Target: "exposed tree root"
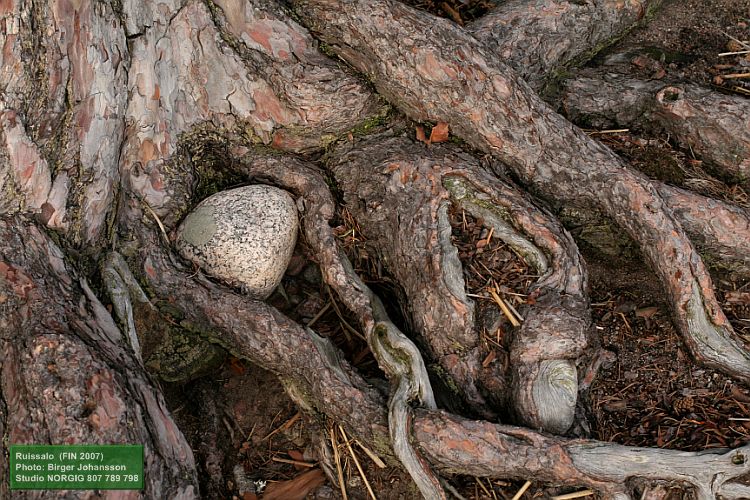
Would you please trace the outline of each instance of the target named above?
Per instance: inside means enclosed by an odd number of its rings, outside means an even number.
[[[625,2],[614,0],[591,2],[510,0],[501,4],[467,28],[470,33],[511,67],[535,90],[541,91],[546,83],[567,66],[590,59],[596,52],[614,42],[649,12],[658,7],[662,0],[638,0]]]
[[[590,318],[585,290],[585,274],[575,244],[567,233],[547,214],[535,207],[517,189],[487,173],[473,157],[446,146],[424,147],[405,138],[377,136],[350,144],[344,143],[329,154],[329,161],[350,210],[361,225],[366,237],[405,292],[410,319],[430,351],[466,396],[473,409],[482,408],[484,393],[499,408],[505,407],[507,388],[503,383],[504,375],[495,364],[482,368],[481,335],[475,324],[473,301],[465,295],[463,274],[457,252],[450,242],[446,206],[452,201],[493,228],[495,237],[506,242],[528,261],[541,277],[531,292],[536,304],[525,313],[526,320],[515,336],[510,349],[514,410],[526,424],[556,432],[565,432],[572,424],[577,396],[576,362],[588,348],[587,334]]]
[[[437,472],[538,480],[560,485],[593,487],[607,498],[635,498],[638,482],[655,498],[665,480],[699,498],[747,498],[748,486],[733,481],[750,473],[750,446],[723,453],[684,453],[553,437],[528,429],[464,419],[437,410],[424,361],[414,343],[389,319],[381,301],[353,271],[330,227],[336,206],[320,170],[295,158],[261,154],[253,145],[297,152],[326,146],[380,111],[380,101],[368,88],[318,52],[315,39],[272,0],[241,4],[225,1],[22,2],[6,5],[2,82],[0,182],[2,214],[30,209],[40,221],[4,215],[0,223],[0,431],[11,442],[143,442],[147,448],[146,494],[158,498],[191,498],[198,495],[193,455],[144,372],[139,358],[134,306],[159,309],[181,326],[277,373],[287,391],[305,411],[334,418],[380,455],[404,465],[426,498],[445,498]],[[640,246],[667,290],[677,323],[696,359],[747,382],[750,378],[750,358],[736,341],[713,295],[710,279],[685,233],[723,259],[750,268],[743,251],[750,226],[747,212],[649,181],[553,112],[500,59],[512,44],[532,45],[549,54],[525,74],[538,88],[544,75],[608,41],[609,32],[620,32],[659,1],[508,3],[472,29],[475,35],[389,0],[294,0],[302,16],[339,55],[370,76],[383,95],[415,120],[445,121],[470,144],[506,163],[523,184],[557,205],[594,206],[619,223]],[[456,147],[417,145],[403,138],[375,137],[330,149],[328,159],[350,205],[406,294],[413,325],[471,405],[487,416],[503,406],[508,391],[519,419],[531,426],[562,433],[572,421],[579,378],[576,365],[591,349],[584,272],[574,242],[552,217]],[[170,254],[167,234],[194,201],[194,179],[209,172],[278,185],[298,197],[305,239],[317,258],[326,282],[355,317],[392,389],[387,398],[352,368],[332,343],[268,306],[204,278]],[[471,302],[464,292],[457,255],[450,243],[446,209],[451,202],[482,218],[542,275],[532,291],[535,300],[510,347],[511,373],[481,367]],[[58,230],[71,251],[88,242],[92,253],[101,251],[114,206],[116,230],[101,275],[125,334],[37,223]],[[504,16],[514,16],[517,32],[503,31],[490,43],[492,25]],[[531,25],[548,22],[555,35],[537,43]],[[0,497],[9,496],[5,461],[0,460]],[[210,163],[195,165],[208,144],[219,145]],[[521,66],[535,54],[531,50],[512,54]],[[674,105],[694,99],[686,89]],[[36,76],[45,74],[44,85],[34,86]],[[151,295],[147,298],[130,269]],[[221,482],[213,466],[214,487]],[[412,239],[393,238],[406,231]],[[661,99],[669,107],[670,90]]]
[[[565,81],[562,98],[565,111],[571,120],[606,127],[613,125],[627,127],[642,127],[665,131],[683,148],[703,159],[719,177],[734,182],[747,183],[750,178],[750,123],[747,119],[750,114],[750,100],[742,97],[725,95],[693,84],[643,80],[611,72],[604,73],[585,72],[575,78]]]
[[[750,239],[750,212],[745,209],[668,185],[654,182],[654,185],[692,241],[718,266],[742,276],[750,276],[750,255],[747,250]]]
[[[380,362],[396,381],[390,404],[397,402],[398,409],[391,408],[388,420],[383,397],[358,376],[330,343],[286,318],[269,306],[242,296],[180,269],[160,248],[154,231],[144,228],[138,234],[147,236],[142,253],[145,257],[143,272],[158,295],[170,298],[170,307],[184,314],[183,325],[196,329],[240,356],[247,358],[279,374],[288,390],[305,410],[324,413],[340,422],[355,435],[385,457],[392,457],[391,438],[396,446],[404,446],[403,442],[388,432],[409,421],[405,403],[418,394],[420,361],[402,349],[389,342],[379,347],[375,338],[388,330],[387,323],[374,321],[369,338],[377,352],[385,346],[402,353],[389,361],[379,354]],[[713,498],[718,492],[729,498],[739,498],[746,493],[746,487],[730,481],[750,472],[750,448],[745,447],[724,454],[692,453],[627,447],[585,440],[570,440],[546,436],[527,429],[467,420],[434,410],[419,410],[413,415],[411,428],[417,449],[424,453],[432,466],[445,473],[460,473],[490,477],[523,478],[531,477],[554,484],[588,486],[612,498],[634,498],[627,482],[638,479],[674,481],[696,492],[698,498]],[[330,227],[324,223],[332,214],[332,204],[319,174],[294,159],[274,157],[242,160],[239,168],[254,180],[270,179],[302,196],[305,208],[305,236],[315,248],[330,242],[320,261],[325,278],[339,293],[350,291],[349,307],[369,307],[372,317],[385,317],[378,312],[377,301],[353,273],[337,246]],[[418,470],[412,476],[434,485],[429,468],[407,441],[405,450],[395,452],[396,456]],[[439,499],[442,493],[421,485],[423,493]],[[411,359],[400,374],[393,372],[405,359]],[[410,430],[408,426],[398,431],[402,437]],[[403,391],[404,377],[410,389]]]
[[[546,436],[524,429],[462,419],[442,412],[418,411],[414,424],[414,436],[435,467],[445,473],[458,472],[486,476],[529,478],[574,486],[587,486],[601,491],[606,498],[636,498],[628,484],[639,478],[654,481],[670,481],[687,488],[680,498],[686,498],[690,490],[699,500],[713,500],[721,495],[725,498],[746,498],[750,490],[746,485],[732,481],[750,473],[750,447],[746,446],[732,451],[700,452],[685,452],[647,448],[637,448],[585,440],[570,440]]]
[[[328,0],[300,0],[295,3],[300,14],[337,53],[361,71],[371,76],[380,93],[415,120],[445,121],[465,140],[507,164],[524,185],[543,197],[567,204],[585,204],[598,207],[624,229],[639,245],[644,255],[663,285],[671,303],[675,322],[692,354],[701,363],[724,372],[740,380],[750,381],[750,356],[737,340],[714,295],[711,280],[699,256],[657,192],[646,178],[629,170],[613,152],[588,137],[546,106],[515,73],[473,38],[451,23],[388,0],[363,3]]]

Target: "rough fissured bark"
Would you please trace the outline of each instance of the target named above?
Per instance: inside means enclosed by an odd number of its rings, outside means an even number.
[[[0,221],[0,355],[2,371],[0,398],[3,402],[2,427],[8,444],[143,444],[145,457],[144,474],[144,494],[152,498],[198,498],[196,471],[191,449],[169,415],[162,397],[130,349],[114,321],[86,283],[69,266],[62,251],[33,222],[18,216],[4,216]],[[7,461],[0,459],[0,497],[9,498]],[[142,493],[131,490],[122,498],[138,498]],[[72,497],[79,498],[88,497],[89,492],[75,492]],[[44,493],[37,492],[29,497],[47,497]]]
[[[568,117],[575,122],[582,122],[604,128],[611,126],[636,127],[665,131],[682,148],[689,151],[706,162],[715,174],[727,180],[746,184],[750,178],[750,112],[750,100],[739,96],[726,95],[694,84],[643,80],[607,71],[598,73],[586,72],[564,82],[562,105]]]
[[[596,53],[613,42],[645,16],[647,12],[656,8],[661,4],[661,0],[607,0],[592,2],[587,1],[547,0],[510,0],[502,3],[487,14],[467,27],[468,31],[490,51],[495,53],[509,66],[515,69],[522,78],[537,91],[541,91],[545,83],[556,77],[556,73],[577,62],[584,62]]]
[[[575,243],[551,216],[538,209],[513,186],[487,173],[477,160],[451,146],[417,144],[404,137],[384,135],[342,144],[328,154],[328,162],[335,175],[348,207],[359,223],[371,247],[404,290],[408,306],[406,310],[414,331],[420,334],[431,355],[464,394],[472,409],[503,413],[509,386],[516,415],[528,425],[562,433],[571,425],[577,398],[576,362],[589,346],[587,336],[590,320],[585,288],[586,276]],[[526,321],[513,335],[509,358],[511,384],[506,387],[504,368],[501,363],[482,364],[488,353],[482,346],[481,329],[476,323],[473,301],[466,294],[461,263],[451,241],[447,210],[451,202],[493,227],[494,237],[504,241],[526,260],[541,276],[530,292],[536,304],[522,311]],[[488,408],[485,398],[493,403]]]
[[[511,69],[460,28],[451,23],[388,0],[371,1],[299,0],[294,3],[300,15],[323,40],[344,59],[361,71],[371,76],[378,91],[409,116],[417,120],[447,122],[456,133],[472,145],[504,162],[531,192],[556,202],[598,207],[628,233],[639,245],[644,256],[662,283],[672,306],[673,317],[690,351],[699,362],[745,381],[750,380],[750,356],[734,336],[732,328],[716,300],[711,279],[697,252],[648,179],[628,169],[612,151],[587,136],[549,108]]]

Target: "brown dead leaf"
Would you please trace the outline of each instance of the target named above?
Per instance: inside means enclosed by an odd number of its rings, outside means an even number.
[[[306,461],[302,452],[298,450],[289,450],[287,453],[289,457],[293,460],[300,462],[306,462]],[[293,467],[298,471],[305,470],[309,470],[309,467],[306,467],[300,464],[293,464]]]
[[[256,494],[255,493],[245,492],[243,496],[243,500],[257,500],[258,498]]]
[[[445,122],[438,122],[432,129],[430,137],[430,142],[435,143],[446,142],[449,137],[449,125]]]
[[[653,306],[649,306],[651,307],[644,307],[636,310],[635,313],[636,317],[643,318],[649,318],[653,316],[658,312],[658,308]]]
[[[246,371],[246,367],[244,365],[242,361],[237,358],[232,357],[229,361],[229,367],[233,374],[239,376],[244,375]]]
[[[416,126],[415,130],[416,134],[416,138],[417,140],[426,144],[430,144],[426,137],[424,129],[422,126]]]
[[[263,500],[302,500],[309,494],[325,483],[326,479],[322,469],[315,469],[304,473],[290,480],[273,483],[269,484],[262,497]]]
[[[744,392],[740,389],[733,385],[730,390],[730,397],[740,402],[745,403],[750,403],[750,397]]]

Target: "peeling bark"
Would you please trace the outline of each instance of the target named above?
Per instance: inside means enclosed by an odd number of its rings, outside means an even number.
[[[176,152],[179,137],[202,123],[227,131],[239,131],[256,143],[294,151],[322,146],[333,137],[353,128],[377,111],[378,104],[369,90],[315,51],[313,40],[303,28],[295,24],[271,3],[238,6],[219,2],[214,15],[203,2],[191,1],[171,12],[166,21],[158,21],[132,42],[132,58],[128,86],[130,97],[127,115],[129,124],[121,160],[124,179],[158,215],[167,217],[168,213],[163,208],[171,198],[186,200],[184,165],[170,165],[169,159]],[[148,16],[133,5],[133,12],[125,11],[128,17]],[[164,221],[170,225],[175,221],[168,218]],[[165,191],[167,185],[175,191]]]
[[[720,493],[729,498],[740,498],[746,489],[731,481],[750,472],[750,448],[744,447],[724,454],[694,453],[628,447],[587,440],[574,440],[552,437],[521,428],[468,420],[433,410],[419,410],[413,415],[411,428],[419,454],[413,458],[421,463],[420,455],[428,459],[431,466],[444,473],[470,474],[486,477],[529,478],[562,485],[592,487],[609,498],[633,498],[627,482],[636,479],[673,481],[695,491],[699,499],[709,499]],[[171,305],[185,314],[184,322],[203,332],[235,353],[280,374],[288,390],[307,411],[320,411],[340,422],[354,435],[385,457],[393,457],[388,429],[394,427],[385,420],[385,399],[361,379],[326,340],[290,321],[270,307],[180,270],[159,247],[154,231],[145,228],[137,234],[149,235],[143,247],[144,264],[143,271],[158,294],[171,297]],[[321,264],[326,281],[344,298],[352,310],[361,312],[369,334],[379,329],[374,319],[383,313],[373,309],[373,298],[349,270],[326,221],[332,214],[332,204],[319,174],[292,158],[250,157],[241,161],[238,168],[254,181],[271,180],[305,199],[305,236],[316,249],[323,248]],[[440,492],[427,498],[440,498]],[[403,453],[394,453],[403,460]]]
[[[14,209],[34,210],[45,224],[62,232],[72,244],[85,250],[100,243],[119,183],[118,163],[127,102],[126,81],[129,56],[124,33],[111,6],[101,2],[83,2],[75,6],[68,2],[35,3],[18,0],[10,3],[8,11],[4,13],[6,29],[0,61],[0,84],[4,89],[0,118],[0,127],[9,158],[0,165],[0,189],[5,194],[2,206],[4,212]]]
[[[139,362],[135,315],[154,306],[171,315],[182,327],[278,374],[289,394],[306,412],[329,415],[383,457],[402,463],[427,499],[444,497],[437,472],[526,479],[593,487],[608,498],[631,498],[633,482],[670,481],[701,498],[747,496],[748,488],[732,480],[749,473],[748,446],[725,454],[672,452],[553,437],[522,428],[467,420],[438,411],[420,351],[388,317],[379,298],[356,276],[329,227],[336,206],[320,170],[293,157],[268,152],[320,149],[381,112],[382,104],[369,88],[318,52],[315,39],[282,7],[269,0],[248,3],[159,0],[114,3],[10,0],[2,6],[1,101],[0,218],[0,432],[14,442],[143,442],[147,449],[147,496],[158,498],[191,498],[198,495],[193,456]],[[689,347],[698,359],[747,381],[750,377],[750,358],[731,337],[704,268],[682,230],[716,254],[748,267],[742,237],[750,230],[746,212],[649,181],[627,170],[618,158],[550,111],[492,50],[507,51],[506,42],[535,47],[550,55],[529,66],[529,80],[570,62],[640,18],[655,1],[507,3],[483,23],[499,26],[512,16],[519,32],[501,31],[493,43],[481,22],[472,28],[486,47],[459,28],[389,1],[298,0],[301,16],[345,59],[367,74],[385,97],[416,120],[446,121],[470,144],[504,162],[526,186],[556,203],[595,207],[618,222],[638,242],[664,284]],[[591,350],[585,276],[574,242],[557,222],[509,183],[485,172],[477,160],[453,146],[422,146],[402,138],[372,137],[328,150],[328,159],[349,203],[406,294],[413,324],[474,406],[487,417],[502,409],[508,391],[521,422],[561,433],[570,425],[578,385],[576,365]],[[355,317],[391,387],[387,398],[354,370],[331,343],[265,304],[198,275],[170,252],[167,234],[194,201],[195,180],[211,170],[286,188],[298,198],[306,243],[313,249],[326,282]],[[536,301],[510,346],[510,372],[481,368],[477,331],[449,235],[445,205],[450,201],[483,218],[541,273],[533,291]],[[114,247],[100,274],[124,326],[124,335],[60,249],[39,229],[40,222],[61,233],[66,249]],[[219,144],[214,163],[199,163],[201,148]],[[7,462],[0,461],[0,497],[8,496]],[[542,22],[551,27],[548,41],[531,33]],[[128,270],[128,265],[153,296],[146,298]],[[39,223],[6,214],[21,211],[34,213]],[[519,65],[534,55],[518,52]]]
[[[4,216],[0,221],[0,356],[2,371],[0,390],[4,434],[9,444],[128,444],[144,444],[144,494],[151,498],[198,498],[197,480],[192,451],[171,418],[160,393],[154,387],[139,361],[129,349],[118,327],[86,283],[67,265],[63,252],[35,224],[21,217]],[[9,499],[7,461],[0,459],[0,496]],[[110,492],[104,497],[140,498],[141,492],[131,491],[123,494]],[[30,492],[27,498],[50,498],[58,495],[53,492]],[[89,498],[89,492],[70,492],[71,498]]]

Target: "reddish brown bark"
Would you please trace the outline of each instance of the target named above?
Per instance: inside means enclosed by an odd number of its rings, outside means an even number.
[[[680,481],[695,489],[699,498],[712,498],[720,492],[730,498],[741,498],[748,490],[740,484],[728,482],[750,471],[749,450],[744,448],[725,454],[703,454],[627,447],[585,440],[569,440],[551,437],[521,428],[467,420],[437,411],[418,411],[414,417],[412,427],[415,444],[429,460],[430,465],[445,473],[465,473],[482,476],[526,479],[530,477],[551,483],[594,488],[609,498],[631,498],[626,482],[633,479]],[[266,305],[239,295],[196,276],[192,271],[180,271],[158,247],[154,232],[145,229],[137,232],[147,237],[142,254],[146,256],[144,271],[157,293],[170,297],[170,306],[182,312],[186,322],[234,352],[278,373],[293,396],[308,411],[322,411],[339,422],[383,456],[391,456],[383,397],[364,382],[325,340],[303,329]],[[349,306],[364,313],[364,319],[378,316],[369,308],[366,290],[349,273],[330,229],[324,222],[332,215],[330,198],[318,173],[293,159],[249,157],[234,165],[255,181],[272,179],[281,186],[304,198],[307,215],[305,233],[316,249],[324,242],[332,243],[320,254],[326,280],[340,293],[349,291]]]
[[[0,387],[0,422],[7,444],[143,444],[145,448],[144,494],[151,498],[198,498],[197,477],[191,449],[169,415],[162,397],[127,344],[114,321],[83,279],[68,264],[62,251],[33,223],[21,217],[4,217],[0,221],[0,357],[2,372]],[[8,462],[0,459],[0,497],[10,499]],[[70,498],[88,498],[90,492],[69,492]],[[124,492],[123,498],[140,498],[140,491]],[[30,497],[50,497],[42,491]]]
[[[457,134],[473,145],[507,164],[524,185],[537,194],[557,202],[596,206],[623,228],[639,245],[643,254],[662,283],[672,305],[673,317],[691,352],[699,361],[742,380],[750,380],[750,356],[738,342],[715,297],[710,277],[696,251],[647,178],[629,170],[613,152],[591,139],[547,107],[510,68],[457,26],[388,0],[369,2],[322,0],[300,0],[294,3],[315,32],[352,65],[372,77],[377,89],[410,117],[418,120],[447,122]]]
[[[184,326],[279,374],[291,396],[307,411],[332,416],[383,456],[400,459],[430,499],[443,494],[432,469],[497,477],[535,478],[559,484],[592,486],[609,498],[629,494],[627,482],[635,478],[690,483],[701,498],[749,496],[742,484],[723,482],[748,472],[747,448],[723,455],[685,454],[555,438],[520,428],[466,420],[436,411],[420,353],[387,317],[379,300],[357,277],[338,247],[329,223],[336,207],[320,171],[294,158],[257,155],[251,147],[260,144],[294,152],[322,147],[377,111],[379,104],[370,89],[317,52],[316,41],[273,1],[248,4],[125,0],[111,5],[91,2],[18,2],[4,5],[3,98],[0,180],[2,213],[27,209],[60,233],[69,252],[87,242],[95,254],[107,243],[123,253],[163,306]],[[465,32],[393,2],[299,2],[338,52],[372,77],[382,93],[414,118],[446,121],[471,144],[507,162],[522,182],[553,200],[597,207],[614,218],[638,240],[668,289],[679,325],[689,333],[687,340],[698,357],[746,379],[743,352],[727,362],[720,350],[737,346],[711,330],[723,322],[702,264],[664,205],[672,202],[685,226],[720,252],[743,244],[699,226],[718,214],[714,230],[743,223],[743,214],[709,201],[704,206],[625,170],[619,160],[548,110],[519,79]],[[37,442],[65,439],[143,441],[151,451],[147,493],[158,498],[196,495],[191,453],[114,322],[94,294],[34,222],[6,217],[0,224],[0,340],[3,370],[0,433]],[[534,398],[527,384],[550,358],[572,363],[582,354],[587,315],[583,273],[573,242],[545,212],[478,167],[476,161],[450,147],[417,152],[414,145],[400,142],[401,157],[382,142],[343,154],[360,165],[357,170],[334,169],[345,181],[360,173],[367,182],[345,186],[345,195],[370,203],[382,198],[390,215],[406,208],[421,222],[414,234],[421,247],[401,256],[398,242],[372,232],[421,314],[421,330],[436,339],[439,329],[428,307],[457,319],[451,330],[461,342],[476,343],[472,322],[456,318],[462,304],[450,302],[454,290],[439,287],[447,249],[424,253],[435,242],[441,202],[448,200],[446,181],[458,179],[508,213],[514,229],[547,256],[549,273],[537,284],[538,300],[511,348],[517,402]],[[388,398],[367,383],[330,343],[269,307],[195,274],[171,254],[157,227],[172,228],[194,201],[193,180],[225,168],[251,182],[271,182],[293,192],[302,202],[305,239],[317,255],[325,280],[356,317],[393,389]],[[607,29],[619,30],[638,16],[647,2],[554,3],[564,28],[571,13],[586,20],[570,39],[602,40]],[[438,263],[421,283],[407,270],[426,268],[425,257]],[[397,171],[371,171],[364,162],[376,158],[381,168],[398,161]],[[397,188],[404,191],[367,196],[366,186]],[[115,200],[119,198],[114,231],[105,231]],[[486,374],[479,386],[491,392],[496,381]],[[378,222],[369,206],[358,214]],[[405,227],[387,216],[385,228]],[[574,57],[567,49],[555,57]]]
[[[515,69],[522,78],[537,91],[542,90],[546,82],[556,77],[556,73],[571,65],[585,62],[596,53],[615,41],[647,14],[661,4],[661,0],[639,0],[631,1],[609,0],[592,2],[525,0],[512,0],[503,3],[468,27],[468,31],[490,51],[495,53],[509,66]]]
[[[588,348],[587,332],[590,322],[585,289],[586,276],[576,247],[569,235],[547,214],[535,207],[516,188],[486,173],[477,161],[452,147],[434,145],[427,147],[404,138],[385,135],[341,145],[329,154],[328,161],[344,194],[347,205],[359,223],[371,247],[404,290],[408,304],[407,313],[415,332],[420,334],[431,355],[454,380],[474,409],[504,410],[508,390],[504,381],[504,367],[494,363],[483,368],[482,361],[488,355],[481,343],[481,329],[476,326],[473,301],[466,296],[460,261],[449,239],[447,205],[452,202],[493,227],[495,238],[506,241],[542,276],[530,292],[537,303],[523,312],[526,321],[514,335],[509,349],[514,411],[528,425],[563,433],[572,422],[577,395],[575,362]],[[484,398],[489,398],[495,407],[487,407]],[[554,371],[555,377],[545,372],[548,368]]]

